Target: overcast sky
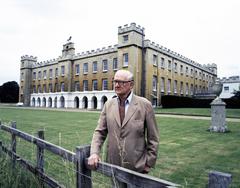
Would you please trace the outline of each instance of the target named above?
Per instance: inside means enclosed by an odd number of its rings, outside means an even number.
[[[71,35],[74,43],[76,53],[80,53],[84,51],[91,50],[117,44],[117,40],[118,26],[122,26],[133,22],[145,28],[145,38],[170,49],[201,64],[216,63],[218,67],[218,77],[227,77],[235,75],[240,75],[240,64],[239,60],[240,48],[240,0],[149,0],[145,1],[141,0],[39,0],[2,0],[0,8],[0,59],[1,63],[0,72],[0,85],[9,81],[17,81],[19,84],[20,74],[20,59],[22,55],[32,55],[37,57],[39,61],[44,61],[56,58],[61,55],[62,46]]]

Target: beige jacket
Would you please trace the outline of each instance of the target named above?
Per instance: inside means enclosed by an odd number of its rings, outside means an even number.
[[[118,104],[117,98],[112,99],[106,102],[100,116],[97,127],[94,132],[92,141],[91,146],[91,154],[95,153],[100,154],[101,147],[108,135],[107,154],[107,162],[140,172],[142,172],[145,165],[152,167],[154,166],[157,158],[159,139],[159,133],[151,103],[146,99],[135,95],[134,94],[130,103],[122,125],[121,126],[120,120]]]

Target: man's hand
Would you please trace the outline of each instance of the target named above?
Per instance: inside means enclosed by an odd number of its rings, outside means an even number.
[[[148,174],[150,171],[150,167],[146,165],[145,165],[144,169],[142,173],[144,174]]]
[[[96,154],[92,154],[88,159],[88,164],[91,169],[94,170],[97,168],[98,164],[98,161],[99,163],[101,161],[100,157]]]

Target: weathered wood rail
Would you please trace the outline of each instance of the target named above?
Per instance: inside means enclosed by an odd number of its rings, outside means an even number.
[[[41,182],[46,184],[52,187],[64,187],[64,185],[61,185],[58,181],[47,175],[44,171],[44,150],[48,150],[54,154],[59,156],[66,160],[75,164],[76,168],[76,188],[92,188],[92,182],[91,171],[87,164],[87,162],[90,152],[90,145],[76,147],[76,153],[67,150],[59,146],[53,144],[44,140],[44,131],[42,130],[38,131],[38,137],[29,134],[21,131],[16,128],[16,123],[12,121],[11,126],[4,125],[0,123],[0,130],[10,133],[12,137],[10,150],[4,146],[0,140],[0,152],[2,151],[8,154],[12,159],[13,166],[17,162],[35,175]],[[128,188],[141,188],[148,187],[155,188],[180,187],[177,184],[147,175],[143,174],[114,165],[109,164],[104,162],[99,162],[98,169],[97,167],[96,171],[109,177],[113,178],[118,181],[126,184]],[[21,158],[16,152],[17,142],[16,137],[19,137],[37,146],[37,152],[36,156],[37,160],[37,165],[33,166],[30,162],[26,160]]]

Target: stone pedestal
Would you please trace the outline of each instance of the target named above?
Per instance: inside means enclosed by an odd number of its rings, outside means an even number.
[[[218,96],[216,99],[215,98],[211,104],[211,125],[209,129],[209,131],[214,132],[228,132],[228,128],[227,128],[225,119],[226,117],[225,106],[226,106],[225,102],[223,102]]]

